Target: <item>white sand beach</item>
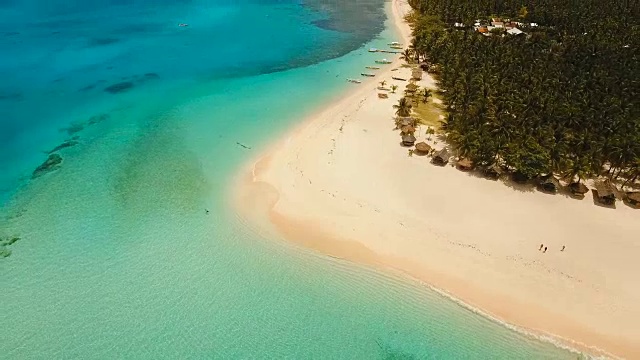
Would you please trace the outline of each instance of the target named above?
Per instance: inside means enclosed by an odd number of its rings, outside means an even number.
[[[551,195],[528,189],[519,189],[458,170],[451,163],[444,167],[434,166],[426,156],[409,156],[394,125],[394,105],[400,98],[406,82],[392,81],[391,76],[410,77],[410,68],[392,71],[403,63],[397,58],[392,65],[385,65],[375,78],[363,81],[347,96],[311,117],[261,156],[241,181],[239,206],[253,215],[263,215],[286,238],[326,254],[406,274],[429,284],[499,319],[540,334],[551,334],[575,346],[627,358],[640,358],[640,212],[618,202],[616,210],[594,205],[590,193],[581,201],[560,194]],[[393,0],[394,21],[403,35],[402,43],[409,44],[410,30],[402,18],[409,8],[404,1]],[[377,81],[400,85],[399,90],[385,99],[378,99]],[[416,133],[419,142],[426,139],[426,127],[421,126]],[[425,74],[420,86],[434,86],[433,80]],[[540,243],[549,248],[546,253],[539,251]],[[441,148],[446,144],[439,142],[435,147]]]

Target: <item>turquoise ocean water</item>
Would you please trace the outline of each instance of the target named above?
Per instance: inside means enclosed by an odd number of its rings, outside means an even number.
[[[372,59],[368,46],[380,47],[395,37],[384,25],[384,1],[360,0],[355,11],[352,3],[280,1],[145,1],[57,2],[0,0],[0,147],[0,236],[20,235],[20,241],[5,247],[12,255],[0,259],[0,359],[205,358],[384,359],[565,359],[576,355],[505,328],[474,313],[415,282],[326,257],[256,232],[232,211],[228,203],[230,183],[244,163],[306,115],[347,90],[346,77],[356,76]],[[31,180],[31,171],[46,159],[47,152],[69,139],[75,145],[56,151],[64,160],[57,170]]]

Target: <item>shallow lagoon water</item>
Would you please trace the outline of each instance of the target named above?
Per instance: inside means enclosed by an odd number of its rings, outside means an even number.
[[[49,33],[79,27],[70,44],[48,44],[38,55],[16,52],[17,59],[3,59],[1,70],[15,80],[2,85],[3,92],[22,95],[1,100],[5,115],[2,126],[3,150],[13,155],[2,159],[4,196],[0,232],[22,236],[11,248],[13,255],[0,260],[0,281],[3,309],[0,316],[3,331],[2,358],[284,358],[307,359],[487,359],[576,358],[573,354],[515,332],[479,316],[416,282],[326,257],[255,231],[230,209],[228,191],[239,169],[291,126],[349,88],[343,79],[355,76],[373,59],[365,48],[382,46],[395,36],[372,25],[366,45],[355,35],[316,27],[323,14],[291,2],[250,2],[207,4],[189,2],[176,5],[116,5],[103,1],[105,13],[89,18],[90,7],[40,8],[34,2],[0,8],[3,17],[29,14],[39,8],[42,18],[62,17],[53,24],[41,24]],[[65,158],[59,169],[30,181],[30,172],[47,157],[44,153],[72,136],[78,136],[78,144],[58,151]],[[260,27],[271,32],[256,40],[247,29],[255,22],[232,19],[261,19],[266,14],[283,28]],[[104,24],[106,34],[79,39],[78,35],[96,31],[112,14],[128,19],[125,25]],[[189,22],[195,37],[179,38],[183,51],[174,43],[178,22]],[[211,39],[202,28],[211,28],[229,22],[220,38]],[[291,36],[280,48],[263,39]],[[229,39],[234,30],[248,32],[247,38]],[[119,92],[104,91],[107,87],[128,82]],[[245,49],[272,47],[263,54]],[[154,41],[172,43],[163,51]],[[15,37],[5,32],[4,46]],[[36,44],[19,44],[25,52]],[[319,39],[309,46],[308,36]]]

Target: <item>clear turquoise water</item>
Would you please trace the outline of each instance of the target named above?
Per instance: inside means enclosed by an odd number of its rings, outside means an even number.
[[[386,359],[565,359],[575,355],[508,329],[479,316],[419,284],[317,254],[255,232],[227,204],[229,187],[239,168],[292,124],[349,88],[343,78],[357,74],[371,59],[365,48],[384,44],[395,36],[389,29],[379,34],[380,1],[371,1],[371,11],[359,20],[366,31],[346,33],[316,27],[342,28],[323,15],[291,1],[155,3],[68,3],[45,6],[38,2],[0,2],[1,46],[0,69],[2,73],[1,125],[2,169],[3,206],[0,212],[0,235],[17,234],[23,238],[10,247],[13,255],[0,260],[1,328],[0,359],[203,358]],[[30,171],[46,158],[42,151],[52,148],[71,135],[61,129],[74,122],[84,124],[77,145],[59,152],[65,159],[60,169],[30,182]],[[106,87],[130,80],[134,88],[115,94],[103,91]],[[86,119],[105,113],[105,120],[89,126]],[[192,24],[188,29],[176,28],[179,21]],[[252,146],[250,150],[237,146],[236,141]]]

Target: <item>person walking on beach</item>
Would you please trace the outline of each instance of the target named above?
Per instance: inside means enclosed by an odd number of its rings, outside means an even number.
[[[547,249],[547,248],[545,245],[543,253],[546,253]]]
[[[540,244],[539,251],[541,251],[544,245],[542,244]]]
[[[561,251],[563,252],[565,249],[565,245],[563,245]]]

